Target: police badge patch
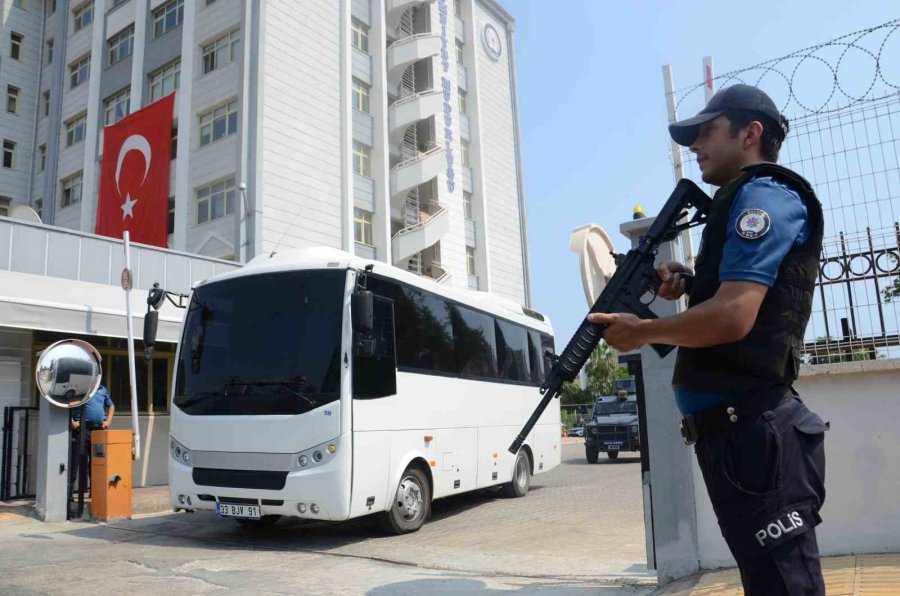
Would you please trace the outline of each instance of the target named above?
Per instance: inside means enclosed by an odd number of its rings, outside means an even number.
[[[749,209],[741,213],[736,222],[736,231],[739,236],[745,239],[752,240],[759,239],[769,231],[771,224],[769,216],[765,211],[757,209]]]

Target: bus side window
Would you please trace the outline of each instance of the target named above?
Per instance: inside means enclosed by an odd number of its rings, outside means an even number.
[[[541,334],[537,331],[529,330],[528,334],[529,340],[529,356],[531,372],[530,382],[538,385],[542,384],[546,375],[544,364],[544,359],[542,355],[542,347]]]
[[[394,309],[393,301],[379,296],[374,296],[373,312],[374,316],[374,322],[372,334],[376,342],[375,355],[367,358],[358,356],[354,358],[353,383],[353,397],[359,399],[368,399],[384,397],[396,394],[396,363]]]
[[[494,319],[489,315],[461,306],[453,305],[451,309],[451,314],[457,366],[460,375],[467,377],[498,379],[497,360],[497,352]]]
[[[546,373],[549,373],[553,365],[551,360],[547,355],[547,351],[555,355],[555,349],[554,338],[547,334],[541,333],[541,339],[542,355],[544,363],[544,369]]]
[[[501,379],[519,382],[530,382],[530,373],[527,332],[525,328],[502,320],[495,320],[496,326],[496,342],[498,353],[498,359],[499,375]]]

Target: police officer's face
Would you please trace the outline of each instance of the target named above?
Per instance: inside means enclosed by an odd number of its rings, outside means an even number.
[[[689,148],[696,156],[699,167],[702,173],[702,178],[704,182],[718,186],[722,186],[738,176],[745,161],[741,133],[732,138],[729,128],[730,123],[727,117],[723,115],[710,122],[701,125],[697,137]]]

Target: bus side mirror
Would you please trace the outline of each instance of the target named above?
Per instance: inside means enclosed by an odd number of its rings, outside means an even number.
[[[351,300],[352,320],[353,330],[363,335],[370,335],[374,326],[374,310],[373,293],[368,290],[360,290],[353,292]]]
[[[146,362],[150,360],[155,343],[158,325],[158,311],[154,310],[151,310],[145,314],[144,321],[144,334],[143,338]]]

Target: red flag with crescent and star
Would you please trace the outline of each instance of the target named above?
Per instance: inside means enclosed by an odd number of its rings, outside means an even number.
[[[103,151],[96,229],[95,233],[121,239],[125,230],[129,230],[131,241],[165,248],[167,244],[167,232],[171,134],[174,100],[174,94],[170,94],[114,124],[104,128]]]

